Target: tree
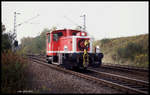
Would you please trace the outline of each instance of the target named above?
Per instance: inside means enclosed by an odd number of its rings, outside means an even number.
[[[3,33],[6,29],[5,24],[4,26],[1,22],[2,32]]]
[[[50,30],[46,28],[41,32],[41,34],[40,35],[33,38],[34,37],[30,37],[22,38],[21,41],[21,45],[23,53],[37,53],[44,54],[46,50],[46,33],[49,32],[50,32]]]
[[[3,52],[5,50],[11,49],[12,47],[13,39],[14,41],[14,36],[11,32],[10,30],[8,33],[5,33],[6,30],[5,25],[4,26],[1,22],[2,32],[2,42],[1,43],[2,47],[1,45],[2,51]]]

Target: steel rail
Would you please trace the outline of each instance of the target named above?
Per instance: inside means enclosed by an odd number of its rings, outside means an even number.
[[[143,72],[148,72],[149,70],[150,69],[143,68],[132,66],[122,65],[110,64],[105,64],[105,63],[101,66],[107,67],[111,66],[112,67],[126,69],[131,70],[135,70],[136,71],[137,70]]]
[[[131,87],[133,86],[138,88],[142,88],[143,89],[144,88],[148,90],[149,86],[149,82],[136,79],[126,77],[114,74],[107,73],[98,71],[91,69],[87,69],[90,71],[96,74],[97,74],[102,77],[102,76],[105,77],[115,80],[120,81],[127,84],[133,84]],[[125,84],[124,83],[124,85],[125,85]]]
[[[138,70],[127,68],[115,66],[110,66],[102,65],[101,68],[108,69],[112,69],[122,71],[129,72],[135,74],[141,75],[144,76],[148,76],[149,72],[147,71],[141,71],[141,69],[136,69]]]

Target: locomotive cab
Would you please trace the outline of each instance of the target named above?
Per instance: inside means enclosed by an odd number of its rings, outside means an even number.
[[[63,66],[67,68],[86,68],[89,66],[95,66],[99,67],[100,66],[102,62],[103,54],[101,53],[93,53],[92,50],[92,41],[91,37],[87,36],[87,33],[83,31],[80,31],[68,29],[63,29],[65,30],[56,30],[46,34],[46,54],[48,62],[49,63],[51,63]]]

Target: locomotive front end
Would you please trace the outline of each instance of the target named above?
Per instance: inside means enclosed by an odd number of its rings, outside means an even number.
[[[91,37],[87,36],[87,33],[85,32],[79,32],[75,35],[77,36],[72,36],[72,53],[66,54],[64,55],[67,56],[65,60],[70,62],[71,63],[73,67],[83,69],[85,69],[90,66],[95,67],[100,67],[101,63],[102,63],[103,53],[97,52],[93,52],[92,49],[92,44],[93,42]],[[69,63],[68,65],[70,65]]]
[[[90,66],[95,67],[100,67],[102,62],[103,54],[104,53],[98,52],[93,52],[92,43],[93,43],[92,38],[88,37],[89,36],[84,37],[80,36],[82,37],[77,37],[76,39],[77,41],[76,46],[77,44],[76,62],[78,65],[78,67],[82,68],[86,68]]]

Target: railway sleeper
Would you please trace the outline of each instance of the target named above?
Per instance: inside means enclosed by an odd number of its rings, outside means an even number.
[[[148,88],[139,88],[139,89],[144,91],[148,91]]]
[[[143,89],[147,89],[137,85],[132,85],[132,86],[129,87],[140,89],[141,87]]]

